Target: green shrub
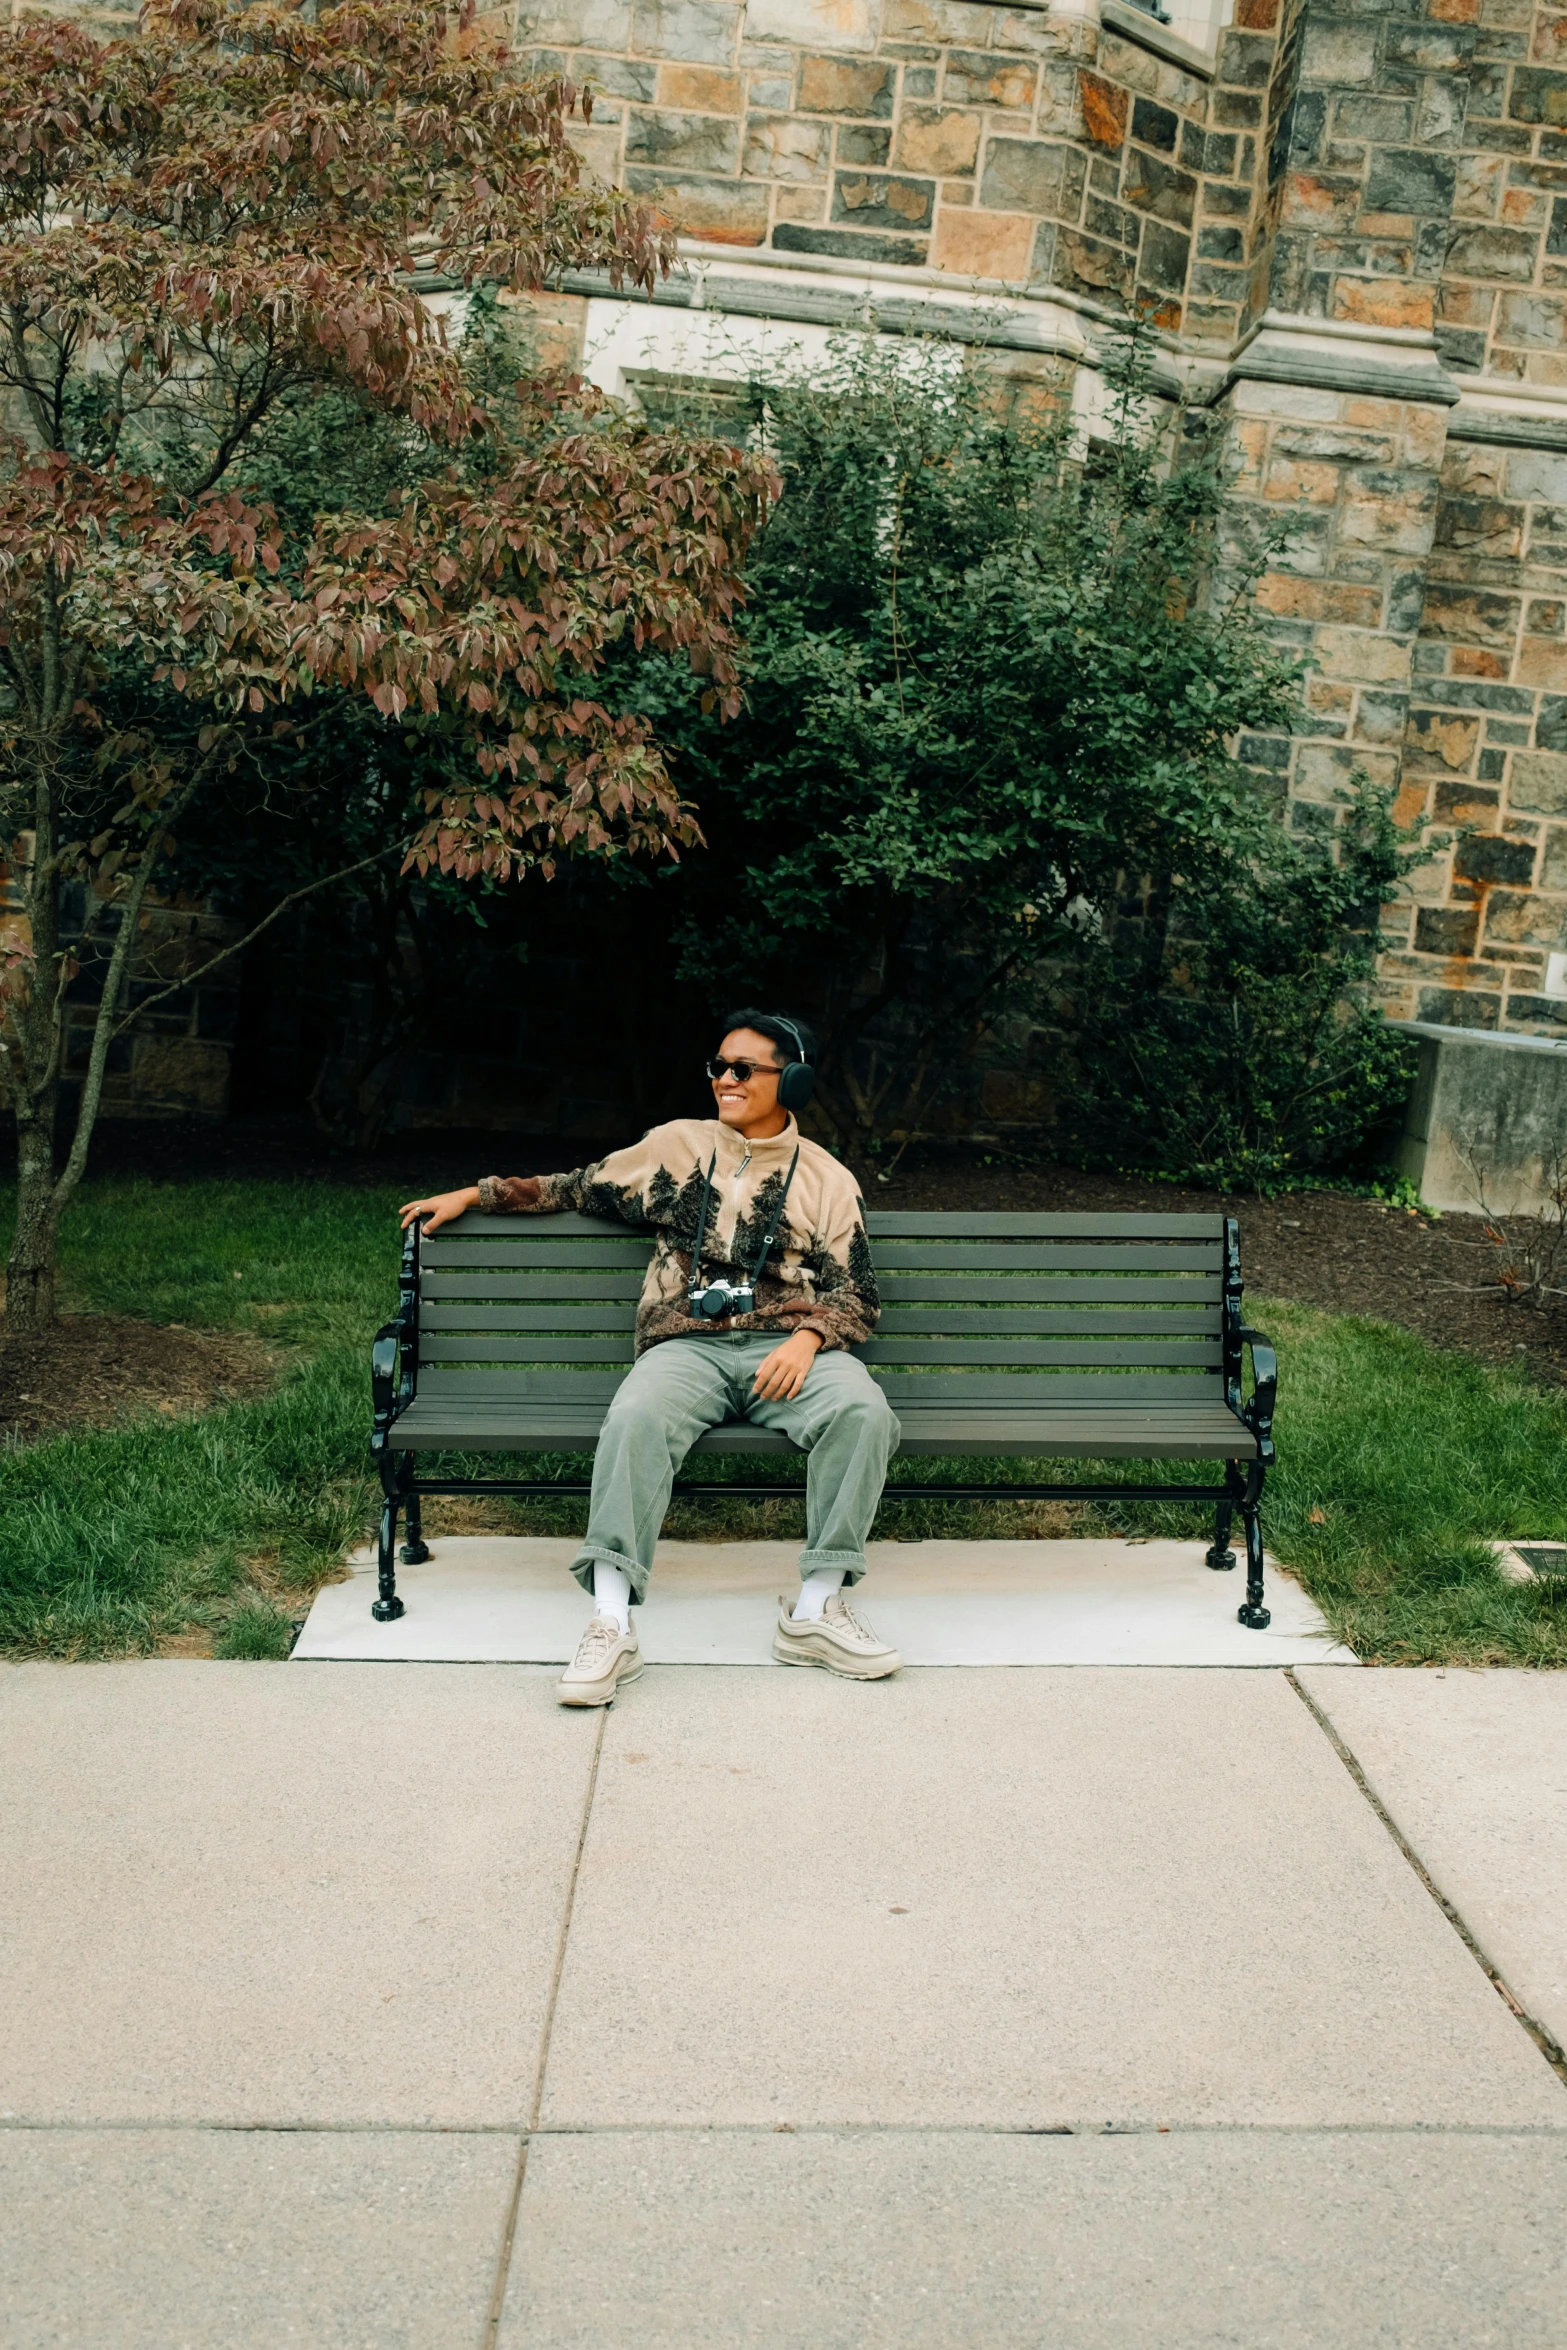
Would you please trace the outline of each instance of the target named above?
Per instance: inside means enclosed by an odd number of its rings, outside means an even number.
[[[746,714],[720,727],[672,667],[641,671],[635,696],[681,749],[680,778],[697,802],[709,843],[679,880],[681,968],[716,1012],[738,997],[779,997],[807,1008],[823,1032],[819,1112],[835,1144],[874,1156],[917,1134],[973,1121],[974,1047],[1015,1056],[1067,1116],[1055,1139],[1128,1164],[1263,1180],[1280,1166],[1330,1164],[1352,1149],[1403,1082],[1404,1054],[1355,1001],[1366,963],[1366,926],[1400,866],[1386,810],[1363,798],[1329,854],[1283,831],[1269,782],[1230,755],[1240,729],[1288,729],[1299,680],[1251,597],[1245,565],[1214,594],[1227,481],[1207,418],[1152,400],[1147,354],[1135,332],[1112,365],[1109,437],[1088,451],[1063,400],[1019,401],[982,357],[848,336],[827,365],[758,385],[758,401],[785,490],[749,568]]]
[[[1266,1189],[1347,1162],[1408,1095],[1416,1058],[1411,1040],[1388,1027],[1370,1003],[1377,909],[1411,861],[1381,796],[1361,782],[1349,801],[1334,862],[1279,828],[1253,848],[1243,867],[1223,856],[1166,883],[1162,922],[1126,921],[1088,955],[1073,995],[1071,1049],[1075,1073],[1064,1132],[1082,1157],[1227,1188]]]

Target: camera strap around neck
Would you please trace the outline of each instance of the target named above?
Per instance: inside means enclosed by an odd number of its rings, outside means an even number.
[[[798,1162],[799,1149],[797,1144],[772,1219],[749,1277],[749,1285],[753,1288],[762,1273],[777,1236]],[[704,1246],[716,1164],[716,1147],[704,1176],[701,1206],[692,1257],[691,1285],[693,1289],[700,1285]]]
[[[798,1162],[799,1150],[797,1145],[794,1153],[770,1224],[750,1274],[750,1284],[753,1288],[761,1276],[781,1224],[789,1192]]]

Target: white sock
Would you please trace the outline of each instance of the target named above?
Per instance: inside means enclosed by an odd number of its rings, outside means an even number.
[[[631,1585],[625,1571],[597,1559],[594,1563],[593,1592],[596,1613],[600,1616],[613,1619],[623,1633],[630,1630]]]
[[[803,1579],[799,1598],[790,1619],[798,1622],[819,1621],[823,1616],[827,1601],[840,1590],[845,1579],[845,1571],[842,1567],[817,1571]]]

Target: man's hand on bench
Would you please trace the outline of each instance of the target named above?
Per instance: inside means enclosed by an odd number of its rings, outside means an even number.
[[[761,1400],[788,1400],[799,1394],[822,1342],[814,1331],[800,1329],[763,1360],[754,1376],[753,1391]]]
[[[478,1186],[469,1187],[404,1204],[399,1211],[401,1229],[406,1230],[417,1219],[424,1219],[424,1230],[428,1235],[481,1203]]]

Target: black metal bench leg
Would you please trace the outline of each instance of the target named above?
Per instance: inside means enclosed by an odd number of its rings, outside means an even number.
[[[1238,1494],[1232,1491],[1216,1505],[1214,1542],[1206,1554],[1205,1564],[1211,1569],[1217,1571],[1232,1571],[1237,1563],[1235,1551],[1229,1547],[1229,1535]],[[1234,1486],[1235,1481],[1233,1468],[1227,1464],[1227,1482]]]
[[[379,1533],[378,1558],[378,1596],[372,1606],[372,1617],[379,1622],[395,1621],[405,1612],[404,1601],[397,1595],[395,1546],[398,1514],[402,1498],[396,1471],[387,1455],[382,1453],[380,1464],[384,1501]]]
[[[1264,1569],[1259,1507],[1263,1481],[1263,1469],[1256,1467],[1248,1474],[1246,1489],[1241,1504],[1247,1564],[1247,1598],[1238,1611],[1238,1620],[1249,1628],[1265,1629],[1271,1621],[1270,1611],[1264,1604]]]
[[[404,1497],[404,1511],[406,1538],[401,1548],[400,1556],[403,1565],[412,1566],[426,1562],[432,1555],[422,1536],[421,1498],[417,1492],[407,1491]]]

